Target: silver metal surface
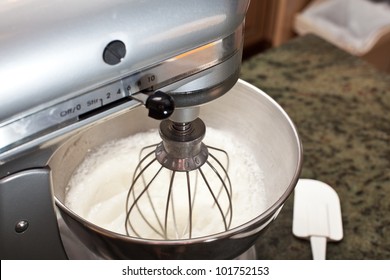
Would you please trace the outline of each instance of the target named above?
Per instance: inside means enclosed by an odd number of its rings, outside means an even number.
[[[0,37],[0,75],[2,79],[0,94],[0,103],[4,107],[0,114],[0,121],[8,119],[22,113],[63,101],[79,95],[81,91],[98,87],[180,54],[208,43],[224,38],[233,33],[243,21],[249,1],[221,0],[209,1],[205,0],[191,1],[171,0],[165,1],[163,6],[159,0],[140,1],[113,0],[109,1],[81,2],[77,0],[61,1],[28,0],[23,2],[15,1],[5,1],[1,2]],[[102,57],[105,48],[111,41],[120,40],[126,45],[127,53],[122,62],[114,66],[105,64]]]
[[[178,108],[177,107],[169,119],[173,121],[174,122],[179,122],[177,123],[183,122],[181,123],[186,123],[190,122],[194,120],[199,117],[200,107],[198,106],[194,107]]]
[[[85,244],[81,242],[75,234],[70,230],[61,217],[60,217],[58,221],[61,233],[61,237],[65,247],[67,255],[71,260],[77,259],[88,260],[94,260],[101,259],[101,256],[97,255],[85,246]],[[234,259],[241,260],[255,260],[257,256],[256,251],[255,244],[246,251]]]
[[[22,171],[4,179],[0,179],[0,259],[66,259],[67,257],[64,251],[60,237],[57,223],[57,219],[53,209],[54,200],[50,184],[50,173],[48,169],[37,169]]]
[[[241,55],[240,50],[241,36],[240,30],[225,38],[172,58],[112,83],[84,93],[80,91],[79,95],[41,110],[0,123],[0,132],[2,136],[0,140],[0,152],[5,151],[41,135],[39,133],[48,133],[71,123],[75,123],[85,118],[87,113],[118,101],[131,103],[127,97],[144,90],[151,91],[170,85],[166,89],[178,87],[184,83],[195,79],[197,89],[201,89],[202,94],[186,92],[174,92],[176,106],[192,106],[208,102],[225,93],[232,85],[225,80],[231,79],[234,84],[237,78],[233,73],[239,69]],[[207,89],[221,88],[219,94],[210,94]],[[232,48],[226,48],[224,42],[228,40],[238,41],[230,46]],[[0,98],[3,92],[0,85]],[[53,89],[53,95],[57,89]],[[211,66],[213,71],[208,70]],[[233,52],[233,57],[229,58]],[[25,102],[18,102],[24,104]]]
[[[214,102],[202,106],[200,116],[208,126],[227,131],[237,136],[242,144],[248,146],[253,152],[259,166],[264,172],[264,183],[266,190],[267,209],[256,218],[244,224],[218,234],[185,240],[145,240],[114,233],[99,227],[83,219],[69,209],[64,205],[65,191],[69,180],[75,169],[91,149],[109,141],[139,132],[158,127],[158,123],[147,119],[140,125],[128,126],[132,119],[144,119],[143,108],[137,108],[108,121],[81,132],[70,139],[59,149],[58,148],[49,163],[52,170],[52,181],[57,204],[63,218],[69,227],[94,254],[103,258],[124,258],[143,259],[147,258],[168,259],[182,258],[187,259],[227,259],[236,257],[251,247],[266,227],[271,225],[286,200],[293,190],[300,173],[302,161],[302,147],[296,130],[293,124],[281,107],[264,93],[256,88],[240,80],[230,92]],[[111,133],[105,133],[109,128]]]
[[[21,233],[27,230],[29,226],[29,222],[26,220],[22,220],[18,222],[17,222],[15,226],[15,230],[17,233]]]
[[[165,120],[160,123],[160,130],[159,130],[162,141],[156,148],[155,153],[157,161],[163,166],[170,170],[177,171],[191,171],[198,168],[204,164],[208,157],[208,152],[206,147],[202,142],[206,131],[206,127],[203,121],[199,117],[193,121],[188,123],[176,123],[169,120]]]
[[[197,1],[170,0],[161,5],[161,1],[126,1],[120,0],[95,2],[91,5],[74,0],[65,2],[57,0],[53,1],[24,1],[22,9],[19,2],[8,1],[1,4],[0,31],[0,73],[2,80],[0,87],[0,134],[0,153],[9,150],[83,119],[87,113],[119,100],[126,103],[126,97],[137,92],[164,88],[176,96],[177,107],[197,105],[213,100],[226,92],[237,81],[242,49],[243,20],[249,1],[218,0],[211,2],[203,0]],[[103,52],[113,42],[121,41],[126,47],[126,54],[116,66],[105,63]],[[181,17],[167,17],[166,14],[175,14]],[[210,93],[198,94],[209,89]]]

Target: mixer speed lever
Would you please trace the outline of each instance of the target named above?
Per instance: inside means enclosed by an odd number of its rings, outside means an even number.
[[[157,91],[150,95],[144,93],[140,93],[130,96],[134,99],[142,103],[149,111],[148,116],[158,120],[162,120],[167,118],[171,116],[175,108],[175,104],[173,98],[169,95],[161,91]]]

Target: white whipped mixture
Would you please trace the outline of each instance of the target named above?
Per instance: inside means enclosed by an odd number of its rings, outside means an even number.
[[[148,132],[135,134],[127,138],[107,143],[89,154],[78,168],[70,180],[67,190],[65,205],[85,219],[103,228],[122,234],[126,234],[125,227],[126,211],[126,199],[132,180],[134,171],[139,161],[139,153],[141,148],[161,141],[157,129]],[[256,217],[265,210],[266,200],[263,182],[263,173],[257,165],[255,160],[248,148],[240,144],[239,139],[226,132],[208,127],[204,143],[225,150],[229,155],[229,174],[233,190],[232,198],[233,212],[231,228],[241,225]],[[151,229],[144,221],[146,216],[150,224],[161,232],[163,227],[169,186],[170,171],[164,169],[150,187],[149,193],[155,207],[155,212],[150,206],[149,199],[145,194],[138,204],[145,218],[141,218],[137,206],[129,218],[137,235],[128,227],[131,235],[152,239],[160,239],[164,238]],[[199,185],[195,192],[194,186],[196,180],[194,175],[191,179],[192,200],[196,191],[192,215],[192,237],[198,237],[205,236],[223,231],[224,226],[221,214],[215,205],[212,196],[205,185]],[[188,238],[189,203],[185,173],[181,172],[176,172],[170,205],[170,210],[174,207],[175,217],[169,211],[168,230],[168,239],[175,239]],[[211,169],[206,164],[202,167],[216,196],[222,185],[219,179]],[[225,214],[228,208],[228,202],[226,192],[222,191],[218,199]],[[226,166],[226,158],[223,153],[208,150],[213,154]],[[136,197],[144,187],[143,180],[138,180],[135,193]],[[160,165],[156,162],[148,170],[149,174],[154,174]],[[134,200],[131,194],[130,199],[130,205]],[[214,164],[221,174],[218,164]],[[148,178],[153,175],[144,175]],[[201,181],[200,174],[197,180]],[[159,213],[157,219],[155,213]]]

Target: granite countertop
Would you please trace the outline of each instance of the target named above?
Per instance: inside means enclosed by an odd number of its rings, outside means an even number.
[[[283,107],[296,125],[302,141],[304,152],[304,159],[301,177],[320,180],[332,186],[339,195],[341,203],[344,233],[343,241],[335,243],[327,243],[327,259],[390,259],[390,75],[378,71],[360,59],[350,55],[313,35],[309,35],[295,39],[284,45],[253,57],[243,62],[241,78],[253,84],[271,96]],[[256,245],[259,259],[311,259],[310,242],[296,238],[292,234],[293,195],[291,195],[280,214],[269,229],[261,236]]]

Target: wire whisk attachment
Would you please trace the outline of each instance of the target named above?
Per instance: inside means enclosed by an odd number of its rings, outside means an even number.
[[[133,175],[132,183],[128,192],[126,203],[126,215],[125,226],[127,235],[147,239],[173,240],[188,239],[204,236],[228,230],[231,226],[233,217],[232,194],[232,185],[228,174],[229,162],[229,157],[226,151],[213,147],[204,145],[202,141],[205,131],[203,122],[198,119],[190,124],[180,124],[163,121],[160,127],[160,134],[163,140],[161,143],[142,148],[139,155],[140,160]]]

